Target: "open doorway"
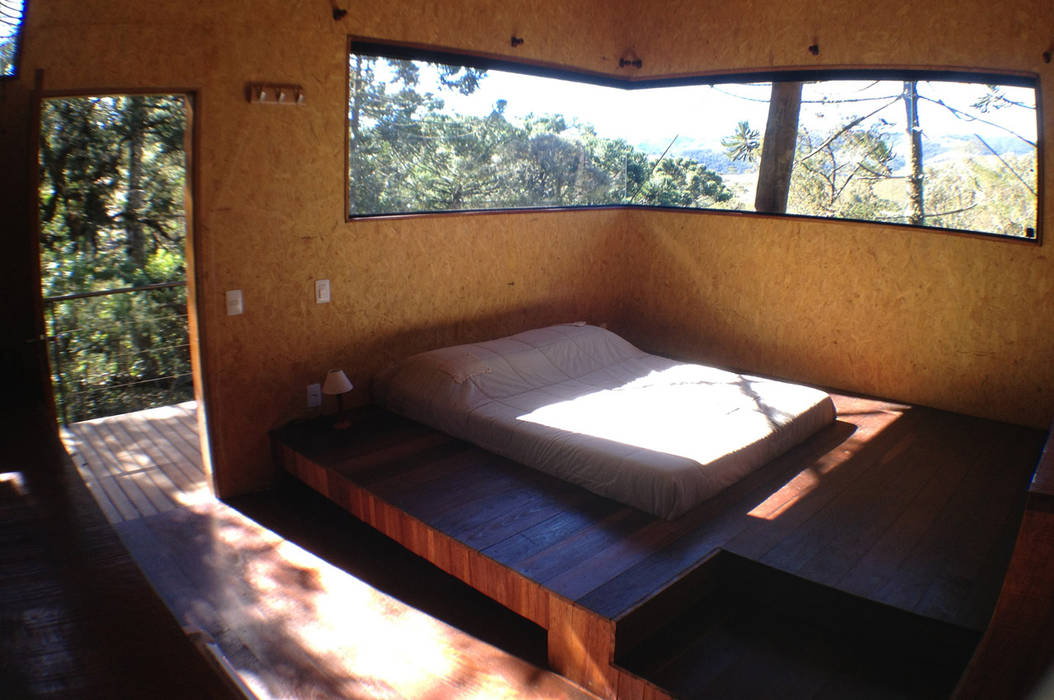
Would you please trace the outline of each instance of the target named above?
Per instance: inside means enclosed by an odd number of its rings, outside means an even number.
[[[191,97],[182,93],[46,97],[41,103],[38,160],[39,249],[42,304],[55,409],[64,442],[104,512],[113,522],[141,517],[181,505],[209,493],[198,432],[193,354],[192,292],[190,226]]]

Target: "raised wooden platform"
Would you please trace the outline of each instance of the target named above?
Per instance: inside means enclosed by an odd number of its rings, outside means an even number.
[[[993,697],[1048,697],[1054,690],[1054,425],[1029,489],[1028,500],[1009,567],[993,617],[971,663],[956,692],[956,700],[982,700]]]
[[[287,470],[370,525],[548,631],[549,661],[554,669],[605,697],[666,697],[670,691],[616,663],[653,637],[674,615],[700,602],[701,564],[720,549],[810,582],[979,634],[992,612],[1020,520],[1028,481],[1042,445],[1042,432],[916,407],[837,395],[838,422],[674,522],[661,521],[402,418],[371,408],[352,413],[352,428],[334,431],[330,418],[290,425],[273,433],[276,458]]]

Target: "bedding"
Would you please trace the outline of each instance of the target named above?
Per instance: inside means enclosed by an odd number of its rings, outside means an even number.
[[[599,327],[578,323],[536,329],[490,341],[442,348],[414,355],[381,373],[374,382],[374,398],[385,408],[602,495],[667,519],[676,518],[834,421],[835,411],[831,397],[817,389],[664,358],[641,351],[618,335]]]

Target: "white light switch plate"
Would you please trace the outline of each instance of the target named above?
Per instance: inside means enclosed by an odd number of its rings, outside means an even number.
[[[316,303],[326,303],[330,302],[330,281],[326,279],[315,280],[315,297]]]
[[[307,385],[307,407],[312,408],[321,406],[322,402],[321,384],[318,383],[315,383]]]
[[[239,315],[243,313],[243,299],[241,290],[230,290],[226,292],[226,307],[228,315]]]

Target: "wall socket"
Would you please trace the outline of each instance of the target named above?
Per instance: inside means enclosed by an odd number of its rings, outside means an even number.
[[[316,303],[330,303],[330,281],[327,279],[320,279],[315,281],[315,299]]]
[[[226,307],[227,311],[227,315],[239,315],[243,313],[243,298],[241,290],[228,290],[225,294]]]
[[[307,385],[307,406],[311,408],[321,407],[322,403],[321,383],[314,383]]]

